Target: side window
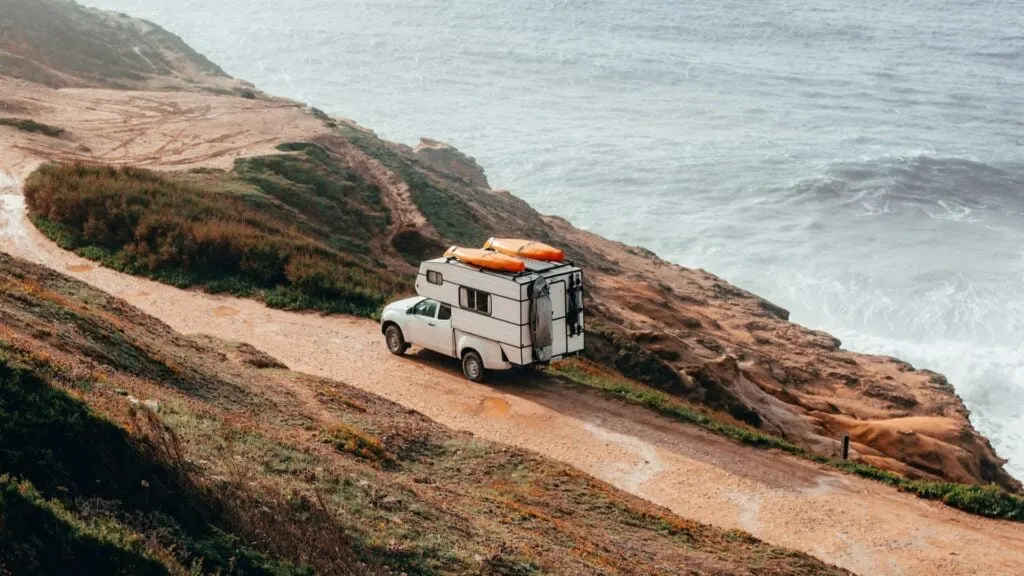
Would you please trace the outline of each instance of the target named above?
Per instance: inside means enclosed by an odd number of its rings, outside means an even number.
[[[463,287],[460,290],[460,304],[462,308],[475,311],[484,314],[491,315],[490,305],[491,295],[481,291]]]
[[[430,300],[424,300],[417,305],[414,310],[414,314],[431,318],[435,317],[437,310],[437,302]]]
[[[422,315],[429,318],[433,318],[436,317],[437,310],[438,306],[437,302],[431,301],[426,301]]]
[[[445,304],[441,304],[437,319],[440,320],[450,320],[452,315],[451,307]]]
[[[444,281],[443,276],[439,271],[428,270],[426,276],[428,283],[435,285],[443,285]]]

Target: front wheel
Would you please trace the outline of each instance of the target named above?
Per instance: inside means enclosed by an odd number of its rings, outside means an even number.
[[[385,336],[387,347],[392,354],[401,355],[406,351],[408,347],[404,339],[401,329],[394,325],[390,325],[385,331]]]
[[[475,382],[481,382],[484,377],[484,366],[480,355],[474,351],[469,351],[463,356],[462,363],[463,373],[468,380]]]

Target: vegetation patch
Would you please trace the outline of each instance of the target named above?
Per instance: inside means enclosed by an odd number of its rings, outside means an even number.
[[[30,119],[6,118],[0,118],[0,126],[9,126],[25,132],[42,134],[54,138],[59,137],[65,133],[65,129],[37,122]]]
[[[395,459],[393,455],[389,453],[381,441],[372,435],[353,425],[345,423],[338,423],[331,426],[326,432],[324,441],[332,445],[338,450],[372,462],[385,463],[392,463]]]
[[[65,558],[77,558],[76,568],[84,573],[128,575],[169,574],[167,568],[148,553],[139,536],[117,521],[106,522],[101,525],[87,523],[67,510],[59,501],[45,499],[28,480],[14,480],[10,475],[2,475],[0,482],[0,574],[57,574],[66,569]]]
[[[137,87],[142,80],[150,76],[185,76],[192,80],[206,76],[226,76],[221,69],[196,52],[178,37],[153,24],[101,12],[78,4],[56,0],[4,0],[5,17],[0,23],[0,74],[44,83],[55,88],[84,85],[119,88]]]
[[[398,174],[409,187],[413,201],[430,223],[445,237],[464,246],[480,246],[493,234],[476,214],[465,200],[456,194],[436,184],[416,168],[414,162],[404,157],[380,139],[351,126],[343,124],[336,127],[347,140],[390,170]]]
[[[721,417],[698,408],[669,394],[623,378],[614,376],[587,362],[576,360],[569,360],[551,365],[547,372],[581,385],[594,389],[684,423],[697,425],[714,433],[757,448],[778,450],[866,478],[882,482],[926,499],[938,500],[948,505],[977,515],[1024,522],[1024,496],[1010,493],[998,486],[974,486],[961,484],[912,480],[898,474],[865,464],[818,456],[782,438],[745,426],[727,421]]]
[[[379,189],[367,184],[321,147],[310,144],[289,144],[281,147],[287,154],[239,160],[231,173],[207,170],[167,174],[138,169],[72,164],[43,165],[26,183],[25,194],[32,218],[40,230],[63,247],[115,269],[156,279],[180,287],[202,286],[209,291],[259,297],[270,306],[287,309],[308,309],[373,317],[387,299],[404,290],[407,282],[381,265],[372,254],[370,240],[391,222]]]

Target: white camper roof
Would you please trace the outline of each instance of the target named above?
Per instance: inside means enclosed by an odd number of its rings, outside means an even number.
[[[424,264],[446,264],[452,266],[457,266],[465,269],[487,274],[506,278],[521,283],[530,283],[538,276],[549,276],[551,272],[564,273],[580,269],[572,262],[567,260],[563,262],[551,262],[535,260],[522,257],[517,257],[526,264],[526,271],[515,273],[489,269],[470,265],[453,258],[441,257],[425,261]]]

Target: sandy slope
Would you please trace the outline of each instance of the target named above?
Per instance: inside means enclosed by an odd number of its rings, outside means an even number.
[[[238,97],[186,92],[135,92],[89,89],[56,90],[0,76],[0,107],[15,110],[18,117],[28,117],[69,131],[63,138],[53,138],[0,127],[0,163],[9,174],[25,177],[33,166],[44,160],[86,160],[116,165],[129,164],[171,169],[197,166],[230,168],[235,158],[273,153],[277,144],[294,139],[306,139],[327,132],[322,122],[307,114],[295,113],[302,105],[286,100],[246,100]]]
[[[109,271],[61,250],[40,235],[24,218],[24,204],[10,177],[0,178],[0,250],[42,263],[119,296],[186,334],[202,333],[251,344],[274,355],[294,369],[344,381],[422,412],[446,426],[471,431],[484,438],[524,447],[562,461],[685,516],[725,528],[741,528],[773,544],[801,550],[862,574],[950,575],[955,574],[1019,575],[1024,564],[1024,531],[1019,524],[982,519],[900,493],[879,484],[831,472],[799,459],[744,448],[693,428],[660,419],[640,409],[564,389],[559,385],[537,386],[536,376],[508,374],[490,386],[471,384],[460,377],[454,364],[425,353],[401,360],[387,354],[376,323],[358,319],[274,311],[254,302],[186,291]],[[9,175],[25,167],[0,164]]]

